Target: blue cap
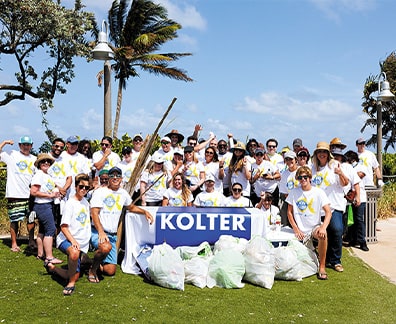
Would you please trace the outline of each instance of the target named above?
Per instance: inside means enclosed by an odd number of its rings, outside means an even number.
[[[116,167],[112,167],[109,171],[109,173],[108,171],[109,175],[115,173],[119,173],[117,174],[122,175],[122,172],[120,168]]]
[[[78,137],[73,135],[71,137],[70,135],[67,139],[67,142],[70,143],[78,143],[79,141]]]
[[[33,142],[31,138],[32,137],[30,137],[26,135],[24,136],[22,136],[19,141],[20,144],[33,144]]]

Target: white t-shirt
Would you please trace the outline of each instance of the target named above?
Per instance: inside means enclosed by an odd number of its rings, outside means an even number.
[[[66,160],[64,156],[60,155],[57,159],[56,158],[54,163],[50,166],[47,172],[52,178],[57,185],[62,187],[65,185],[67,177],[72,176],[70,165]],[[72,186],[74,185],[73,183]]]
[[[109,170],[114,167],[121,162],[121,160],[118,154],[114,152],[111,152],[109,156],[107,157],[104,165],[102,169],[97,169],[96,172],[96,176],[99,176],[99,172],[102,170]],[[94,153],[92,157],[93,161],[94,164],[98,162],[103,158],[104,154],[105,153],[101,150],[94,152]]]
[[[182,189],[178,190],[172,187],[173,188],[168,188],[164,193],[164,198],[168,199],[168,205],[171,206],[187,206],[183,204],[182,193]],[[188,197],[187,202],[188,203],[192,202],[194,199],[192,194],[190,193]]]
[[[219,164],[218,162],[214,162],[206,163],[206,161],[205,161],[202,163],[204,168],[205,174],[205,176],[209,174],[210,174],[214,177],[215,181],[215,188],[214,186],[215,191],[217,191],[221,193],[223,193],[223,183],[222,179],[219,178]],[[203,187],[205,191],[205,183],[203,186]]]
[[[123,208],[123,206],[127,206],[131,204],[132,200],[130,196],[127,191],[121,188],[116,191],[111,190],[107,187],[101,187],[94,191],[90,200],[91,208],[100,208],[99,218],[103,228],[107,232],[112,233],[116,233],[117,231],[119,219]]]
[[[0,161],[4,162],[7,166],[6,198],[21,198],[28,199],[30,195],[30,186],[33,176],[36,171],[34,164],[36,160],[36,156],[30,154],[27,156],[21,153],[20,151],[12,150],[10,153],[6,152],[0,152]]]
[[[140,181],[146,183],[146,190],[151,187],[145,194],[146,202],[153,202],[162,201],[165,192],[167,188],[167,182],[168,178],[167,174],[163,176],[163,171],[153,172],[155,173],[149,173],[146,169],[142,174]]]
[[[275,168],[277,170],[283,169],[284,165],[284,161],[283,156],[278,153],[276,153],[272,155],[272,156],[268,154],[269,159],[270,157],[270,162]],[[264,161],[266,161],[265,159]]]
[[[200,174],[205,171],[202,163],[200,162],[197,163],[193,162],[186,162],[184,171],[184,175],[187,181],[188,180],[189,180],[191,185],[196,185],[200,180]]]
[[[242,195],[245,196],[249,197],[251,188],[250,182],[246,177],[245,172],[245,168],[251,172],[251,164],[248,160],[246,163],[246,166],[243,167],[243,169],[235,172],[230,172],[231,182],[231,186],[235,183],[240,183],[242,186],[243,192],[242,190]]]
[[[331,204],[323,190],[319,188],[313,187],[308,191],[303,191],[301,187],[291,190],[286,200],[287,203],[293,206],[293,211],[294,219],[298,227],[303,233],[307,234],[311,232],[316,226],[321,224],[321,214],[324,214],[323,206]]]
[[[56,186],[54,181],[50,175],[46,173],[45,174],[42,170],[38,170],[32,179],[31,185],[39,185],[40,187],[39,191],[42,193],[46,193],[49,194],[53,193]],[[34,203],[39,203],[39,204],[52,202],[55,199],[51,198],[47,198],[35,197]]]
[[[230,177],[229,172],[229,166],[231,159],[233,155],[231,152],[226,152],[225,154],[221,155],[219,153],[219,161],[222,160],[224,160],[224,166],[223,164],[224,171],[223,186],[224,188],[228,188],[229,186],[229,181]]]
[[[312,185],[323,190],[326,194],[330,201],[330,206],[332,210],[345,211],[347,200],[343,197],[345,196],[344,189],[341,185],[339,177],[334,171],[335,167],[340,167],[340,163],[338,161],[334,161],[334,162],[330,167],[328,163],[323,167],[318,170],[315,169],[314,164],[312,167]]]
[[[242,196],[238,199],[236,199],[232,196],[230,196],[225,198],[225,202],[224,206],[229,207],[252,207],[252,204],[250,200],[246,197]]]
[[[292,172],[288,169],[281,174],[281,180],[279,184],[279,192],[283,194],[289,194],[291,190],[300,186],[299,182],[295,179],[295,176],[297,169],[296,170]]]
[[[364,165],[362,166],[366,167],[367,171],[368,172],[364,178],[365,186],[374,186],[374,176],[373,169],[374,169],[380,166],[375,155],[373,152],[367,150],[363,150],[365,151],[361,153],[358,153],[359,159],[359,164]]]
[[[266,209],[263,204],[262,207],[259,209],[264,213],[263,215],[268,225],[275,224],[277,216],[280,215],[280,211],[278,207],[273,205],[271,205],[269,209]]]
[[[68,229],[70,233],[73,237],[80,245],[80,250],[87,253],[89,247],[89,243],[91,236],[91,231],[90,210],[89,204],[85,198],[80,201],[73,196],[65,204],[63,212],[61,221],[61,225],[63,224],[68,225]],[[58,235],[56,240],[57,244],[57,248],[64,241],[68,239],[65,236],[62,231]]]
[[[278,185],[278,181],[276,180],[269,180],[262,177],[265,174],[269,174],[274,175],[274,173],[278,170],[276,166],[275,166],[270,162],[264,159],[260,165],[256,163],[252,164],[253,174],[252,172],[252,177],[254,177],[258,172],[260,175],[254,183],[253,185],[255,194],[259,197],[260,197],[261,192],[268,192],[273,193],[276,189]]]
[[[205,191],[202,192],[197,195],[193,203],[195,206],[204,207],[223,207],[225,204],[225,198],[223,194],[221,192],[214,190],[213,192],[209,193]]]

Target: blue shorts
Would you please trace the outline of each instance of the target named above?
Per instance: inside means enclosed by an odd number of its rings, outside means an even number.
[[[65,240],[59,245],[58,249],[63,252],[63,253],[67,255],[67,249],[72,246],[71,242],[67,240]],[[76,270],[77,273],[81,272],[80,271],[80,264],[81,262],[79,257]]]
[[[117,250],[116,246],[117,236],[116,234],[105,233],[109,239],[110,244],[111,243],[112,247],[111,251],[109,253],[106,257],[102,262],[104,265],[105,263],[112,264],[117,264]],[[93,227],[92,226],[91,233],[91,242],[92,246],[96,249],[98,249],[99,243],[99,236],[97,230]]]

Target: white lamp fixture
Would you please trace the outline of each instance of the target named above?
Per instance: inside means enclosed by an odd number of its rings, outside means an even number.
[[[381,72],[381,73],[378,79],[378,95],[377,100],[379,101],[386,102],[390,101],[395,97],[390,90],[389,82],[387,81],[386,74],[385,72]],[[382,75],[383,77],[383,81],[380,81],[381,77]]]
[[[102,22],[102,30],[103,31],[99,32],[98,39],[98,43],[92,51],[93,57],[96,60],[110,60],[114,58],[114,53],[108,44],[108,27],[107,23],[104,19]]]

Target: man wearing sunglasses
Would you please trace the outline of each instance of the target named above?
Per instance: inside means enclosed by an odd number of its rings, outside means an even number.
[[[12,252],[21,252],[20,248],[17,244],[17,235],[19,227],[19,222],[23,220],[27,216],[29,209],[30,184],[36,169],[33,164],[36,160],[36,156],[30,154],[33,142],[30,136],[22,136],[19,141],[19,150],[13,150],[10,152],[2,152],[3,147],[6,145],[14,145],[14,140],[5,140],[0,143],[0,161],[5,163],[7,166],[7,173],[6,192],[8,215],[10,219],[11,249]],[[34,249],[36,244],[34,240],[34,219],[30,223],[29,220],[27,226],[29,234],[29,245],[30,249]]]
[[[133,204],[130,196],[127,191],[121,188],[122,176],[122,171],[118,167],[114,167],[109,170],[109,182],[107,187],[102,187],[94,191],[90,202],[91,206],[91,215],[93,224],[92,231],[91,242],[96,250],[93,263],[89,273],[88,280],[92,283],[98,283],[99,281],[97,274],[100,266],[101,273],[111,276],[115,274],[117,265],[117,258],[118,252],[116,248],[118,223],[124,205],[129,212],[142,214],[151,225],[154,221],[153,216],[147,211]]]
[[[93,155],[93,162],[96,169],[96,176],[98,176],[100,171],[103,169],[109,170],[114,167],[121,162],[119,155],[112,151],[112,147],[113,139],[108,136],[104,136],[101,141],[100,145],[102,150],[96,151]]]
[[[250,200],[246,197],[242,196],[242,191],[243,189],[241,184],[237,182],[235,182],[232,186],[231,193],[232,191],[232,195],[226,198],[225,201],[225,206],[228,207],[253,207],[253,206]]]
[[[328,279],[325,267],[326,265],[327,237],[327,228],[330,222],[331,217],[330,202],[325,193],[322,189],[311,186],[312,173],[309,167],[303,166],[298,169],[296,173],[296,178],[301,186],[291,190],[286,199],[288,206],[288,220],[298,240],[307,243],[313,238],[318,241],[319,265],[319,271],[317,275],[318,279],[323,280]],[[322,223],[321,221],[321,211],[323,210],[325,215]]]

